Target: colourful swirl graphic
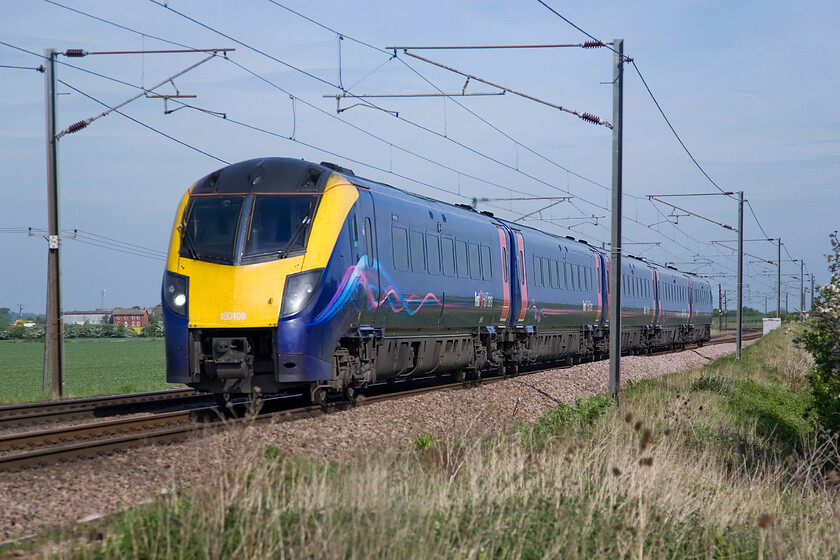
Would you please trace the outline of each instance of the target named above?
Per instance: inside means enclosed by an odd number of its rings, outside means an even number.
[[[387,304],[390,310],[395,313],[405,312],[410,316],[414,315],[425,305],[432,303],[441,306],[443,305],[434,293],[429,292],[422,296],[414,293],[404,298],[396,287],[386,271],[380,267],[380,274],[386,286],[382,291],[376,281],[376,270],[377,262],[369,263],[366,254],[355,265],[348,268],[345,272],[337,290],[333,297],[326,307],[308,326],[318,325],[330,320],[349,303],[356,305],[353,301],[353,295],[360,286],[364,291],[368,309],[377,309]]]

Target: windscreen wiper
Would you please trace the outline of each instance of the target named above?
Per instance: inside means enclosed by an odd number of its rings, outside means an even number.
[[[311,220],[309,216],[305,216],[295,231],[292,235],[289,241],[286,245],[283,250],[279,251],[277,256],[279,260],[280,259],[287,257],[292,247]]]
[[[186,248],[190,257],[195,260],[199,259],[197,251],[195,247],[195,241],[193,237],[190,229],[187,223],[183,222],[181,225],[182,237],[183,244]]]

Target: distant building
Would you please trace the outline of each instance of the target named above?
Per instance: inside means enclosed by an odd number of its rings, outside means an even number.
[[[62,315],[64,324],[83,324],[87,323],[92,324],[102,324],[107,323],[111,314],[110,310],[98,309],[94,311],[74,311],[66,312]]]
[[[159,304],[154,307],[147,310],[150,317],[159,317],[163,315],[163,308],[162,304]]]
[[[148,326],[149,322],[149,313],[144,309],[138,309],[134,308],[130,309],[120,308],[115,308],[112,312],[112,324],[122,324],[127,327],[140,328]]]

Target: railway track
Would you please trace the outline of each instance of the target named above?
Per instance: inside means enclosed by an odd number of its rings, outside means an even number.
[[[207,405],[213,402],[213,395],[197,393],[192,389],[184,388],[149,392],[67,399],[55,401],[43,401],[0,406],[0,432],[26,427],[52,424],[74,420],[104,418],[171,408],[182,408],[194,406]]]
[[[0,407],[0,427],[4,422],[29,421],[39,415],[43,420],[53,414],[52,420],[44,420],[44,423],[54,423],[73,414],[82,414],[72,418],[100,418],[100,420],[83,424],[0,435],[0,471],[11,471],[63,461],[108,454],[117,450],[148,445],[182,441],[197,434],[209,434],[241,424],[287,421],[340,411],[351,406],[366,405],[384,400],[401,398],[435,390],[458,388],[463,389],[464,383],[429,383],[419,380],[409,385],[414,388],[385,392],[375,389],[354,405],[342,402],[330,403],[323,407],[297,406],[300,402],[289,396],[265,398],[256,403],[241,402],[233,404],[225,415],[214,405],[195,406],[202,399],[212,403],[212,396],[191,391],[176,390],[104,398],[74,399],[73,403],[62,401],[55,403],[57,410],[52,411],[48,403],[32,403],[31,407],[16,404],[11,407]],[[170,406],[182,398],[186,409],[141,416],[101,419],[103,415],[102,407],[115,407],[143,403],[154,407],[166,402]],[[723,336],[714,337],[707,344],[720,344],[730,341],[725,332]],[[760,338],[761,332],[743,333],[744,340]],[[490,377],[481,381],[487,383],[502,381],[502,377]],[[546,368],[535,367],[528,370],[538,371]]]
[[[324,406],[289,407],[296,401],[293,397],[264,398],[260,403],[235,403],[228,414],[223,414],[216,405],[149,416],[112,420],[60,428],[0,436],[0,471],[12,471],[80,458],[91,458],[118,450],[147,445],[177,442],[198,434],[209,434],[239,425],[293,420],[335,412],[356,406],[447,388],[464,388],[461,382],[442,385],[438,383],[417,388],[368,396],[353,404],[342,402],[329,403]]]

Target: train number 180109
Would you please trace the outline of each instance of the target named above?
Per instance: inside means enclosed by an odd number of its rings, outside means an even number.
[[[220,321],[242,321],[246,320],[246,312],[220,312]]]

